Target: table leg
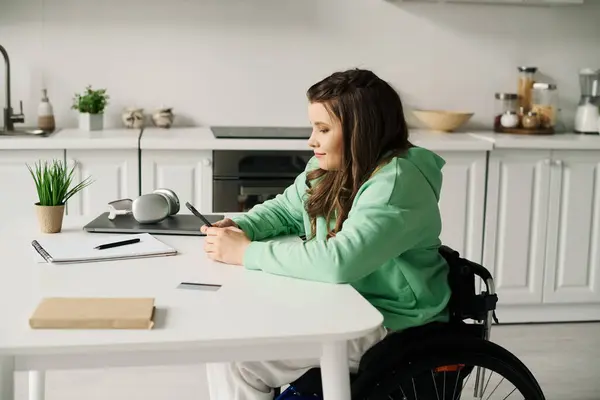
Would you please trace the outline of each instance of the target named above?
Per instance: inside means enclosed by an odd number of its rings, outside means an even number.
[[[15,373],[14,364],[14,357],[10,356],[0,356],[0,400],[14,400],[14,371]]]
[[[44,400],[45,396],[45,371],[28,371],[29,389],[29,400]]]
[[[322,383],[324,400],[348,400],[351,398],[348,354],[347,341],[341,341],[339,342],[327,343],[323,344],[323,351],[321,359],[321,367]]]

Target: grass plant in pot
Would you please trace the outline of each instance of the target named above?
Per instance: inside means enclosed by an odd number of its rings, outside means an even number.
[[[51,163],[47,161],[41,162],[37,162],[33,167],[27,165],[35,184],[38,197],[38,202],[35,203],[36,212],[41,231],[45,233],[56,233],[61,232],[64,213],[65,204],[71,197],[89,185],[94,181],[89,177],[74,185],[73,184],[73,176],[75,165],[70,171],[62,161],[53,160]]]
[[[108,103],[110,96],[106,94],[106,89],[93,89],[89,84],[83,93],[76,93],[73,100],[72,109],[79,111],[79,125],[80,129],[88,131],[102,130],[104,123],[104,111]]]

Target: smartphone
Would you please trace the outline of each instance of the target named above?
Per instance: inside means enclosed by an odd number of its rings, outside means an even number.
[[[212,227],[212,224],[199,212],[188,202],[185,203],[185,204],[188,209],[196,216],[202,220],[207,226]]]

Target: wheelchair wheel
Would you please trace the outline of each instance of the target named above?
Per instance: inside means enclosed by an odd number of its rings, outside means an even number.
[[[544,395],[536,380],[526,366],[511,353],[496,344],[483,340],[449,340],[433,344],[427,349],[420,349],[411,353],[402,363],[377,380],[375,384],[360,391],[365,395],[353,393],[353,399],[376,400],[421,400],[510,399],[545,400]]]

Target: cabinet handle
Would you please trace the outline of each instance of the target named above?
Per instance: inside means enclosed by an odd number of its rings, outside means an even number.
[[[212,161],[210,159],[206,158],[202,160],[202,162],[203,166],[204,166],[208,167],[212,165]]]
[[[561,160],[555,160],[555,165],[560,166],[564,165],[563,164],[563,161]]]

